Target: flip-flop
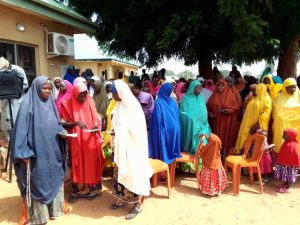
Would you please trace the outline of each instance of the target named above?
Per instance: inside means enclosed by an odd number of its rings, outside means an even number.
[[[281,188],[277,188],[276,191],[279,193],[289,193],[289,190],[284,187],[279,187]]]
[[[142,209],[140,207],[139,211],[135,206],[126,216],[125,219],[128,220],[135,218],[140,212],[141,214]]]
[[[284,187],[286,186],[282,183],[280,184],[276,184],[275,187],[278,188]]]
[[[111,204],[109,208],[112,210],[116,210],[117,209],[125,206],[125,204],[120,203],[116,204],[118,203],[113,203],[112,206]]]

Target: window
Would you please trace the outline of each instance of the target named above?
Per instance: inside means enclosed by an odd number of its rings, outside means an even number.
[[[24,69],[25,72],[29,83],[30,85],[32,81],[36,76],[36,64],[35,51],[35,47],[13,43],[0,42],[0,56],[2,56],[6,58],[11,64],[14,64],[19,66]]]

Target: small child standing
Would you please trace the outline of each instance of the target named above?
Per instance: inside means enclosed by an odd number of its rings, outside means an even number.
[[[260,169],[262,177],[263,182],[265,183],[269,181],[267,177],[268,175],[272,174],[273,170],[271,154],[270,153],[270,149],[275,145],[269,145],[266,137],[264,145],[264,150],[260,163]],[[256,131],[256,133],[264,136],[267,137],[267,132],[264,130],[260,129]],[[257,173],[256,169],[255,167],[253,173]]]
[[[212,132],[208,139],[208,143],[201,149],[200,154],[203,164],[202,169],[200,173],[200,177],[199,186],[202,193],[212,196],[216,196],[220,195],[222,191],[226,188],[227,184],[227,180],[226,173],[222,165],[220,150],[221,150],[221,141],[219,137]],[[200,138],[204,137],[200,134]]]
[[[297,135],[296,131],[290,128],[289,128],[285,130],[284,129],[283,136],[284,141],[278,153],[276,161],[274,177],[279,180],[283,181],[283,183],[277,187],[276,191],[280,193],[287,193],[290,187],[291,183],[293,183],[296,181],[297,169],[300,165],[300,159],[298,153],[298,143],[296,139]]]

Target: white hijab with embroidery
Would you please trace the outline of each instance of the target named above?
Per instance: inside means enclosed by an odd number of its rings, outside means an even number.
[[[148,146],[146,122],[144,114],[140,104],[134,96],[125,82],[121,80],[115,80],[113,85],[115,85],[118,95],[122,100],[118,104],[112,112],[113,116],[112,121],[112,127],[115,132],[115,138],[114,161],[118,167],[118,182],[123,185],[132,192],[139,195],[148,196],[151,188],[149,180],[153,173],[153,171],[149,163],[148,154]]]

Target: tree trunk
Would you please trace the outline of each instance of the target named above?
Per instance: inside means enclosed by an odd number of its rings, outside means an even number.
[[[282,51],[279,56],[278,64],[277,73],[283,80],[290,77],[296,77],[297,75],[297,56],[300,38],[300,36],[296,36],[298,37],[293,38],[290,43],[289,43],[285,46],[287,47],[281,46]]]
[[[211,79],[212,77],[212,61],[210,60],[201,61],[199,60],[198,64],[198,68],[199,74],[205,78],[206,79]]]

